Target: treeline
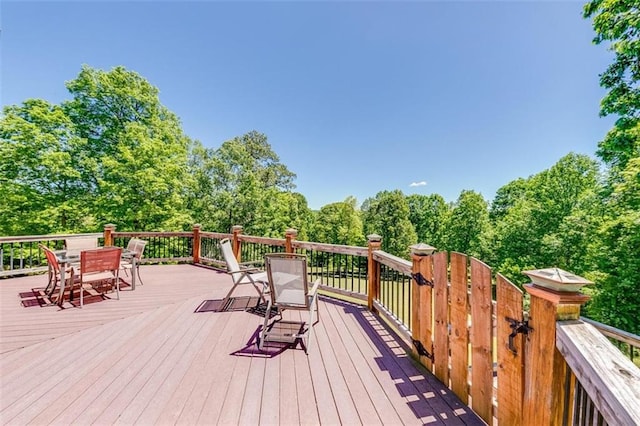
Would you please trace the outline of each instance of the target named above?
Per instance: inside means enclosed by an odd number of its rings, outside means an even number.
[[[612,41],[617,53],[615,62],[601,77],[601,85],[609,90],[602,104],[602,115],[615,114],[621,118],[598,146],[599,162],[587,156],[569,153],[546,171],[505,184],[490,201],[473,191],[462,191],[455,203],[448,203],[439,195],[406,195],[399,191],[383,191],[359,204],[353,197],[311,211],[303,194],[295,192],[295,174],[282,164],[263,134],[254,131],[224,142],[217,148],[208,148],[184,134],[178,117],[161,104],[157,90],[141,76],[120,66],[108,71],[83,66],[77,78],[66,83],[71,99],[58,105],[37,98],[4,108],[0,121],[0,235],[31,235],[67,232],[97,232],[107,223],[114,223],[120,231],[188,230],[196,222],[208,231],[229,232],[232,225],[242,225],[246,234],[281,238],[287,228],[297,228],[301,240],[364,246],[368,233],[380,234],[384,251],[407,257],[409,245],[422,241],[443,250],[463,252],[479,258],[518,284],[526,280],[521,270],[556,266],[596,281],[586,313],[595,319],[640,334],[640,189],[640,92],[636,81],[640,73],[640,44],[633,28],[640,16],[637,9],[624,8],[623,2],[594,0],[585,7],[585,17],[595,17],[596,42]]]

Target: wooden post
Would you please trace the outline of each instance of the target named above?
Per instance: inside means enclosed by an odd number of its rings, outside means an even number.
[[[421,344],[428,355],[423,354],[419,358],[421,363],[431,372],[432,366],[433,346],[432,339],[432,302],[431,297],[432,293],[433,279],[431,256],[435,248],[422,243],[410,246],[412,262],[412,272],[413,278],[411,291],[412,307],[411,330],[414,343],[414,352],[418,357],[420,354],[416,345]]]
[[[293,248],[292,243],[295,239],[297,235],[297,230],[292,228],[290,228],[286,230],[285,237],[285,252],[288,253],[294,253],[294,249]]]
[[[373,251],[380,250],[382,237],[376,234],[367,235],[368,241],[368,274],[369,278],[368,299],[368,309],[371,311],[376,311],[373,305],[373,301],[379,297],[380,281],[380,266],[378,262],[373,259]]]
[[[103,231],[104,239],[104,247],[108,247],[113,245],[113,233],[115,232],[116,226],[115,224],[108,224],[104,225],[104,233]]]
[[[201,224],[193,224],[193,263],[200,263],[201,247],[201,237],[200,233],[201,229]]]
[[[240,236],[242,232],[243,227],[239,225],[233,225],[232,228],[232,249],[235,256],[238,262],[241,262],[241,247]]]
[[[578,319],[580,315],[580,308],[590,297],[578,292],[566,292],[556,291],[533,284],[524,286],[531,299],[528,325],[533,330],[528,333],[528,341],[525,347],[525,384],[522,417],[522,425],[562,424],[564,410],[565,392],[565,381],[568,367],[564,358],[556,346],[556,321]]]

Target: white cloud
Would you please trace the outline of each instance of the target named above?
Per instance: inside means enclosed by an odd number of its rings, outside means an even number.
[[[413,187],[426,186],[427,184],[427,182],[425,181],[422,181],[418,182],[413,182],[408,186]]]

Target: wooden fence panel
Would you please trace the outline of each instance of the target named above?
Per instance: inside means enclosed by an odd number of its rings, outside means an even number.
[[[429,284],[433,282],[433,264],[431,256],[426,256],[412,255],[412,270],[421,275],[427,281],[422,285],[418,285],[418,281],[414,278],[412,281],[411,294],[412,301],[411,320],[411,327],[412,339],[421,343],[426,351],[433,356],[433,344],[432,340],[433,320],[432,290]],[[427,356],[420,356],[420,362],[430,371],[432,371],[433,365],[432,360]],[[417,346],[413,353],[419,354]]]
[[[522,423],[522,417],[524,390],[524,334],[516,334],[512,341],[515,352],[510,349],[509,342],[509,335],[513,332],[507,318],[523,322],[523,292],[498,273],[496,280],[497,288],[497,309],[496,313],[497,321],[497,352],[498,358],[497,381],[497,416],[498,424],[507,425],[517,425]]]
[[[420,295],[419,299],[421,312],[420,327],[420,340],[428,352],[433,355],[433,301],[432,296],[433,294],[431,286],[424,285],[419,288]],[[426,280],[433,282],[433,263],[432,258],[430,255],[424,262],[421,272]],[[433,361],[425,357],[423,359],[423,363],[428,370],[433,372]]]
[[[469,355],[468,350],[469,344],[468,321],[468,280],[467,255],[453,252],[450,255],[450,270],[451,278],[450,295],[451,301],[450,312],[451,330],[450,334],[451,368],[450,375],[452,391],[461,399],[463,403],[468,404],[468,387]]]
[[[437,378],[449,388],[449,351],[448,328],[449,324],[448,315],[449,308],[448,297],[448,252],[439,252],[433,255],[434,293],[434,322],[435,326],[433,338],[434,344],[434,372]]]
[[[472,257],[470,262],[471,274],[471,296],[470,300],[472,320],[470,334],[472,357],[471,366],[471,386],[472,408],[487,424],[492,424],[493,411],[492,407],[493,395],[493,369],[492,332],[493,327],[492,310],[492,293],[491,270],[487,265]]]

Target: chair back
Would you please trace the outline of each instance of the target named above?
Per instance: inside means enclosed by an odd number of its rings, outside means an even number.
[[[98,239],[95,237],[75,237],[73,238],[67,238],[65,241],[65,248],[67,252],[67,256],[79,255],[81,251],[85,250],[89,250],[98,248]]]
[[[227,267],[228,272],[232,273],[237,272],[241,270],[240,266],[233,252],[229,238],[226,238],[222,240],[221,239],[220,244],[221,248]],[[234,282],[235,280],[235,274],[234,276]]]
[[[107,271],[115,271],[119,269],[121,256],[122,252],[122,248],[118,247],[107,247],[98,249],[81,251],[80,256],[80,269],[81,275]]]
[[[39,246],[43,251],[45,254],[49,268],[54,271],[59,272],[60,270],[60,266],[57,258],[54,252],[50,249],[42,244],[39,244]]]
[[[273,253],[265,255],[265,263],[268,276],[271,297],[274,305],[282,308],[305,309],[310,307],[310,299],[308,296],[309,289],[307,275],[307,259],[305,255],[284,253]]]
[[[143,254],[147,241],[141,239],[131,238],[128,243],[127,248],[128,251],[135,253],[136,258],[138,259],[142,259]]]

